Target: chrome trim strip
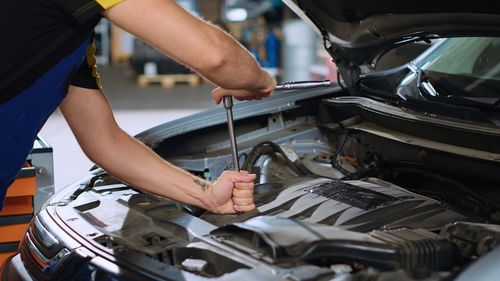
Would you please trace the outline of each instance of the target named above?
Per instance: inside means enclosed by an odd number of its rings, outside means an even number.
[[[43,255],[33,242],[29,232],[25,235],[25,240],[28,247],[31,255],[36,259],[37,258],[44,264],[39,266],[42,266],[42,271],[49,274],[53,272],[58,266],[61,261],[67,256],[71,253],[67,248],[63,248],[53,257],[49,259]]]
[[[34,220],[34,231],[35,231],[37,235],[42,241],[41,241],[45,247],[50,248],[58,244],[59,242],[51,233],[46,230],[46,229],[41,223],[38,217],[36,216]]]
[[[47,258],[37,249],[32,240],[29,233],[26,233],[25,238],[26,243],[29,249],[31,254],[37,258],[41,260],[40,261],[47,265],[49,265],[48,264],[50,260]]]

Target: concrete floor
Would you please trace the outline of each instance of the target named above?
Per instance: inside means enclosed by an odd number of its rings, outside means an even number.
[[[134,74],[127,66],[119,67],[100,67],[99,71],[101,75],[104,89],[113,109],[118,123],[124,130],[133,135],[159,124],[201,111],[215,107],[212,102],[210,93],[214,86],[204,83],[197,87],[192,87],[180,84],[170,89],[163,88],[159,85],[153,85],[146,88],[139,88],[136,83]],[[57,190],[84,176],[92,164],[81,150],[60,112],[55,111],[40,132],[54,149],[55,186]]]

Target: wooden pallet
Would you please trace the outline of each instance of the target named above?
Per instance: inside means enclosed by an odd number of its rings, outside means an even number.
[[[139,75],[137,79],[139,87],[146,87],[153,83],[159,83],[165,88],[171,88],[177,83],[186,83],[193,87],[200,85],[200,77],[196,74],[165,74],[163,75]]]

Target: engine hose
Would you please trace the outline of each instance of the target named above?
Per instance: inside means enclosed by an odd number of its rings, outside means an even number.
[[[243,166],[243,169],[251,173],[253,172],[253,168],[255,163],[260,156],[267,155],[271,156],[276,153],[281,154],[285,160],[288,166],[290,166],[296,174],[304,176],[312,174],[312,172],[307,169],[299,160],[295,161],[296,162],[292,161],[278,144],[268,141],[256,144],[248,155]]]

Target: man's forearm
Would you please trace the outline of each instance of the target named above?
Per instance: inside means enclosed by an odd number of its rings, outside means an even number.
[[[203,208],[215,213],[232,213],[251,210],[255,208],[253,201],[253,183],[256,175],[251,175],[246,172],[225,172],[213,183],[197,177],[181,169],[174,166],[161,158],[145,146],[118,128],[112,139],[105,140],[100,146],[87,150],[87,155],[100,166],[114,176],[135,187],[166,197]]]
[[[132,137],[119,128],[114,119],[109,105],[103,93],[99,90],[81,88],[72,86],[60,107],[80,145],[89,158],[114,176],[132,185],[148,191],[154,193],[208,209],[213,208],[213,203],[205,193],[207,182],[196,178],[190,174],[168,163]]]
[[[253,57],[235,40],[229,35],[213,25],[192,16],[171,0],[127,0],[105,11],[105,16],[114,23],[161,50],[170,56],[193,69],[219,86],[228,89],[249,89],[262,90],[270,85],[269,81],[270,77],[260,68]]]
[[[101,167],[114,176],[126,182],[131,185],[150,192],[183,202],[214,211],[216,205],[206,193],[210,186],[209,182],[194,176],[187,172],[172,165],[153,153],[145,146],[118,128],[112,140],[105,141],[98,147],[93,148],[87,155]]]
[[[176,200],[201,207],[217,213],[232,213],[240,211],[248,211],[254,209],[253,198],[253,183],[256,176],[243,172],[223,172],[214,183],[210,183],[168,163],[143,144],[139,142],[119,128],[112,114],[111,108],[102,91],[95,89],[88,89],[70,86],[68,94],[60,106],[62,112],[84,152],[93,161],[114,176],[131,185],[144,190]]]

